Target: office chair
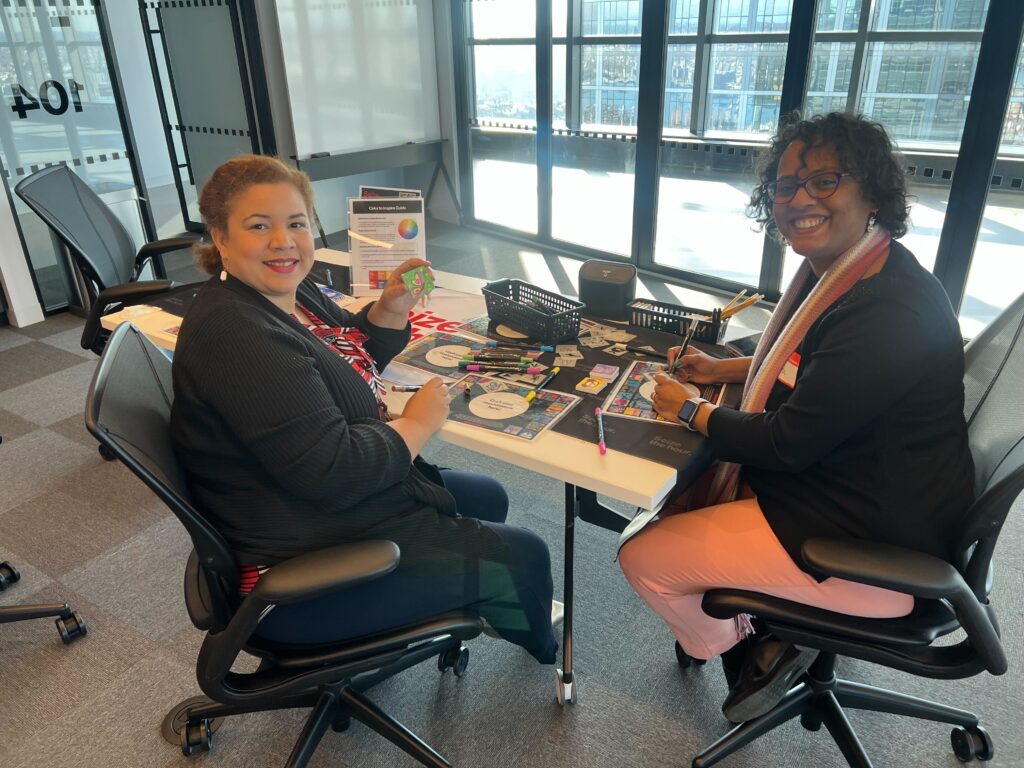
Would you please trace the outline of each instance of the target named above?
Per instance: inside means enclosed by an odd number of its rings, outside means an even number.
[[[207,697],[189,698],[172,709],[163,722],[163,734],[187,755],[211,748],[213,733],[224,716],[267,710],[313,707],[286,765],[290,768],[306,765],[328,726],[342,732],[354,717],[425,765],[437,768],[450,765],[436,751],[366,698],[362,693],[377,682],[435,656],[440,670],[463,674],[469,654],[462,642],[478,635],[483,627],[478,616],[455,612],[371,636],[325,644],[301,645],[272,642],[258,636],[259,620],[274,607],[317,597],[386,575],[397,567],[401,553],[393,542],[380,540],[334,546],[299,556],[273,566],[245,599],[238,598],[238,568],[226,542],[193,505],[168,432],[172,393],[170,362],[135,326],[124,322],[111,336],[91,384],[86,407],[86,426],[173,511],[189,533],[194,549],[185,569],[185,600],[192,623],[206,633],[197,664],[198,684]],[[230,670],[242,650],[261,658],[259,669],[249,674]]]
[[[1001,675],[1008,669],[994,609],[989,600],[993,550],[1004,520],[1024,486],[1024,415],[1020,394],[1024,376],[1024,299],[1022,295],[970,343],[965,351],[965,412],[975,469],[975,501],[965,516],[959,547],[963,557],[956,567],[933,556],[891,545],[859,540],[813,538],[802,546],[806,561],[825,574],[914,595],[915,607],[906,618],[874,619],[848,616],[749,591],[722,589],[707,591],[702,603],[703,611],[721,620],[745,613],[760,617],[766,628],[780,638],[821,652],[809,670],[770,713],[737,726],[694,759],[693,768],[707,768],[794,717],[800,717],[802,725],[813,732],[824,723],[851,767],[870,768],[871,763],[842,709],[846,708],[872,710],[952,724],[951,743],[956,757],[963,762],[992,759],[994,743],[973,713],[907,695],[836,678],[836,656],[855,658],[925,677],[941,679],[963,679],[982,672]],[[960,629],[966,635],[957,643],[938,644],[934,642]]]
[[[57,617],[55,621],[61,639],[66,645],[87,634],[87,626],[82,616],[71,609],[67,603],[61,604],[49,604],[0,606],[0,624],[10,623],[49,617]],[[0,592],[5,591],[20,580],[20,572],[10,562],[0,562]]]
[[[16,185],[15,192],[50,228],[69,250],[86,284],[89,302],[88,313],[81,340],[81,347],[101,355],[108,333],[100,326],[100,317],[128,305],[143,303],[148,298],[168,291],[174,284],[168,280],[139,281],[138,277],[149,261],[166,253],[191,247],[200,236],[192,234],[147,243],[136,254],[133,242],[126,229],[94,191],[65,164],[45,168],[27,177]]]

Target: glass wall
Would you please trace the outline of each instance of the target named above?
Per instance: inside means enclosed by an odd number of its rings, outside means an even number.
[[[552,64],[537,71],[534,3],[493,0],[471,0],[473,19],[485,8],[505,14],[507,22],[469,39],[471,138],[477,219],[537,234],[538,241],[590,256],[629,258],[638,264],[723,290],[747,286],[776,296],[787,284],[799,260],[767,242],[746,214],[757,156],[779,124],[783,95],[809,115],[841,110],[860,112],[885,124],[905,157],[912,194],[911,228],[903,241],[926,267],[933,269],[975,76],[989,0],[818,0],[807,71],[801,74],[806,92],[797,94],[785,81],[793,12],[793,0],[668,0],[663,21],[648,13],[643,0],[538,0],[536,7],[552,14]],[[964,307],[1001,304],[992,287],[982,289],[983,273],[998,274],[987,252],[1018,244],[1017,198],[1024,190],[1024,71],[1019,66],[1006,120],[1000,159]],[[551,186],[539,197],[536,145],[529,133],[539,124],[532,79],[551,81]],[[660,131],[641,81],[641,68],[651,76],[650,55],[660,58]],[[656,144],[657,174],[637,178],[637,154]],[[520,217],[508,215],[508,185],[523,204]],[[506,162],[488,177],[481,172],[484,158]],[[494,100],[495,80],[512,78],[517,84],[504,83],[500,104]],[[499,74],[487,56],[502,62]]]
[[[570,109],[552,143],[551,239],[621,257],[631,254],[635,163],[635,139],[638,115],[640,52],[641,0],[580,0],[561,9],[553,5],[553,13],[573,11],[572,26],[567,15],[553,22],[553,27],[572,31],[557,42],[556,52],[560,54],[560,63],[552,68],[554,94],[566,90],[566,72],[572,73]]]
[[[536,22],[533,4],[512,0],[472,0],[468,5],[467,19],[470,35],[470,64],[473,85],[471,99],[470,149],[472,160],[473,211],[476,219],[530,234],[538,234],[536,146]]]
[[[67,164],[109,202],[117,203],[116,210],[141,245],[144,239],[132,169],[123,132],[95,7],[67,0],[60,2],[24,4],[4,3],[0,10],[0,84],[3,88],[5,109],[0,110],[0,155],[5,182],[12,191],[19,181],[50,165]],[[52,239],[49,228],[15,195],[11,196],[45,310],[52,311],[78,301],[66,260]]]

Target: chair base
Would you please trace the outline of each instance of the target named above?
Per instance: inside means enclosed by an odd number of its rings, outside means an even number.
[[[872,764],[845,714],[844,709],[860,709],[913,717],[955,725],[971,734],[980,734],[979,740],[988,743],[988,752],[978,749],[973,756],[985,761],[991,757],[991,742],[979,725],[977,716],[969,712],[888,690],[835,678],[835,654],[822,653],[800,683],[793,687],[773,710],[758,718],[738,725],[693,759],[692,768],[708,768],[765,734],[794,718],[799,717],[804,728],[815,732],[824,724],[852,768],[871,768]]]
[[[312,708],[284,768],[302,768],[308,764],[328,727],[338,732],[346,730],[352,718],[359,721],[390,741],[423,765],[433,768],[450,768],[450,763],[419,737],[364,696],[363,692],[399,672],[434,656],[442,656],[452,649],[465,651],[465,646],[455,638],[445,637],[436,639],[408,652],[390,665],[289,698],[259,699],[240,703],[222,704],[204,696],[193,697],[180,703],[166,715],[161,732],[168,742],[181,746],[183,753],[189,755],[212,748],[213,734],[227,716],[256,712],[300,708]]]

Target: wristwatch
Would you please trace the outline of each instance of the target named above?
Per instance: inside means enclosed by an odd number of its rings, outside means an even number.
[[[709,402],[705,399],[700,397],[694,397],[685,401],[682,405],[678,413],[678,418],[682,424],[692,431],[695,430],[693,422],[702,404]]]

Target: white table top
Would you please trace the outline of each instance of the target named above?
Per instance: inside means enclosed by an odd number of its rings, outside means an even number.
[[[526,440],[460,423],[448,421],[437,436],[447,442],[546,476],[584,488],[634,506],[651,509],[660,504],[674,486],[677,474],[675,469],[613,450],[601,457],[595,442],[587,442],[549,430],[533,440]],[[480,289],[487,281],[435,270],[437,286],[427,307],[445,315],[445,298],[458,299],[460,315],[471,309],[464,317],[451,319],[465,320],[482,314],[485,308]],[[112,330],[123,321],[132,321],[158,346],[174,351],[177,335],[167,331],[181,323],[179,317],[152,307],[135,306],[104,316],[101,321],[104,328]],[[317,249],[315,259],[340,266],[348,266],[348,253],[328,249]],[[466,294],[472,294],[478,301],[466,302]]]

